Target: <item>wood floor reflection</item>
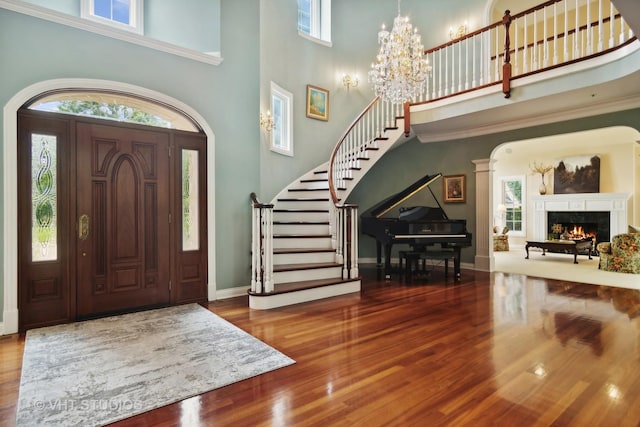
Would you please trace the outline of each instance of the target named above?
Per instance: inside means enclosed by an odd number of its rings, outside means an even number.
[[[122,421],[117,426],[355,426],[427,425],[432,426],[639,426],[640,418],[640,291],[534,278],[511,274],[462,271],[462,281],[456,285],[439,270],[433,271],[428,278],[414,279],[410,285],[398,280],[379,280],[374,268],[362,268],[363,292],[269,311],[249,310],[246,296],[210,303],[209,309],[294,359],[296,364]],[[17,401],[23,338],[14,336],[0,338],[0,425],[11,425]]]

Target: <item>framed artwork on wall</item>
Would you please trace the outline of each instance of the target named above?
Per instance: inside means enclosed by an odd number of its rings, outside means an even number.
[[[449,203],[464,203],[466,200],[466,188],[465,175],[451,175],[443,177],[443,188],[444,202]]]
[[[312,85],[307,85],[306,116],[315,119],[326,121],[329,119],[329,91]]]
[[[600,158],[598,154],[588,155],[567,157],[560,159],[554,169],[554,194],[560,194],[585,193],[600,193]]]

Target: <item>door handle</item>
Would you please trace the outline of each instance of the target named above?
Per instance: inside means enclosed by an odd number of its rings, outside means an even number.
[[[79,219],[78,236],[80,240],[86,240],[89,236],[89,216],[86,214],[82,214]]]

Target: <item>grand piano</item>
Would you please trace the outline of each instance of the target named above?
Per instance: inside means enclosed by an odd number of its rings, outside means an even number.
[[[461,248],[471,246],[472,236],[466,229],[466,219],[449,219],[429,186],[433,182],[442,177],[441,172],[433,175],[426,175],[404,190],[389,197],[361,214],[361,232],[376,239],[377,263],[381,268],[381,250],[384,246],[384,270],[386,278],[390,278],[391,270],[391,251],[394,244],[409,244],[413,251],[424,251],[428,257],[428,248],[440,246],[442,251],[451,251],[454,259],[454,276],[456,281],[460,279],[460,256]],[[395,217],[385,215],[426,187],[437,203],[437,207],[419,206],[404,208],[399,208],[399,215]]]

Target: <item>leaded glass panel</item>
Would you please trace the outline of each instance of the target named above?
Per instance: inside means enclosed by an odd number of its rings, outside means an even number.
[[[32,134],[31,141],[31,175],[32,187],[31,202],[32,258],[33,262],[57,260],[57,171],[56,146],[57,140],[54,135]]]
[[[182,243],[183,251],[199,250],[199,197],[198,180],[199,172],[198,151],[194,150],[182,149]]]

